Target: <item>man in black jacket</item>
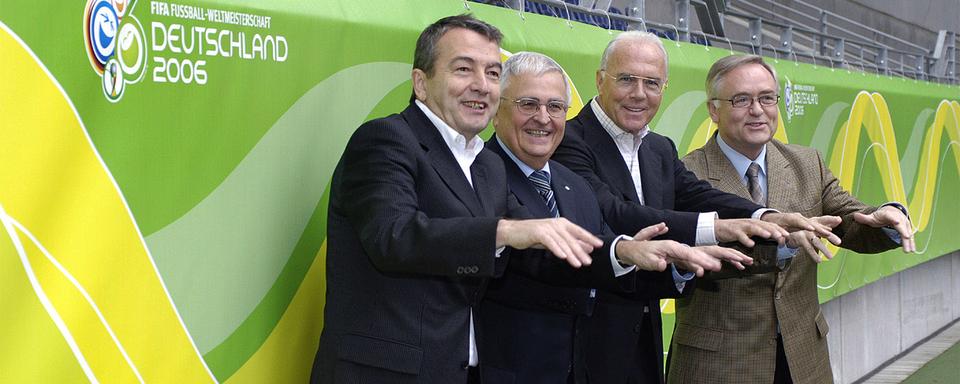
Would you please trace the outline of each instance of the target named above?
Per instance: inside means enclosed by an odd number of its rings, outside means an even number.
[[[663,222],[671,229],[664,237],[690,245],[705,245],[738,241],[749,247],[754,246],[753,236],[781,241],[789,233],[783,228],[813,230],[826,236],[831,228],[796,214],[784,214],[767,210],[745,199],[715,189],[687,170],[679,159],[674,143],[668,138],[650,131],[648,125],[657,112],[667,83],[667,55],[660,39],[646,32],[624,32],[613,39],[604,51],[596,78],[598,95],[568,123],[566,133],[553,158],[586,179],[597,196],[605,221],[617,233],[632,233],[651,224]],[[681,291],[673,284],[657,284],[655,280],[638,280],[638,286],[631,295],[600,292],[587,333],[587,364],[591,382],[610,383],[663,383],[663,358],[659,298],[676,297]],[[604,350],[613,359],[594,359]]]
[[[414,98],[403,112],[363,124],[352,136],[333,176],[328,214],[327,283],[325,321],[311,381],[315,383],[471,383],[479,379],[474,312],[488,279],[501,273],[509,256],[504,247],[523,249],[535,246],[543,247],[575,268],[591,262],[589,252],[602,245],[601,240],[563,218],[518,221],[502,219],[511,216],[511,204],[503,164],[497,155],[483,149],[483,143],[477,136],[498,108],[501,64],[499,54],[500,31],[467,15],[446,17],[427,27],[418,39],[412,74]]]

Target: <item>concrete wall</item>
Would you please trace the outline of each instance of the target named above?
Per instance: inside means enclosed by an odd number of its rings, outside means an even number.
[[[960,251],[932,260],[870,284],[824,304],[823,308],[830,327],[828,338],[834,378],[837,383],[852,383],[936,331],[960,317]]]

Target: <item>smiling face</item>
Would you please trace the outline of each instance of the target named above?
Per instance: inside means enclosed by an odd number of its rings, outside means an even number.
[[[498,107],[500,93],[499,82],[501,67],[498,44],[475,32],[462,28],[455,28],[446,32],[438,41],[436,46],[437,54],[431,74],[426,73],[420,69],[413,69],[413,82],[416,98],[422,102],[435,114],[452,128],[463,135],[469,140],[485,128]]]
[[[614,123],[626,132],[637,133],[649,124],[658,111],[662,98],[662,94],[654,94],[645,90],[642,85],[626,88],[618,84],[614,77],[625,75],[631,75],[660,80],[666,82],[666,69],[663,54],[655,44],[647,42],[632,40],[625,40],[617,43],[608,60],[606,70],[598,71],[596,79],[598,92],[598,102],[606,115],[612,119]]]
[[[755,98],[762,95],[777,95],[778,87],[772,75],[761,64],[747,64],[729,71],[718,83],[716,97],[721,100],[708,102],[708,107],[711,118],[718,126],[719,134],[727,144],[748,158],[756,159],[766,143],[771,140],[777,128],[778,120],[778,105],[762,106]],[[735,108],[726,100],[742,94],[753,99],[747,108]]]
[[[528,74],[518,74],[511,78],[508,89],[504,89],[505,100],[501,104],[493,123],[499,140],[512,151],[518,159],[535,169],[542,169],[562,139],[565,126],[565,117],[551,117],[544,106],[539,107],[536,113],[528,115],[520,111],[513,99],[533,99],[542,104],[550,102],[566,103],[566,85],[562,73],[551,71],[539,76]]]

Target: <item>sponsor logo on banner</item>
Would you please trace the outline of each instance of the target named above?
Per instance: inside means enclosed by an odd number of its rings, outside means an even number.
[[[792,118],[805,115],[807,105],[819,105],[819,95],[814,85],[798,84],[794,84],[789,77],[785,76],[784,95],[784,100],[787,122],[791,122]]]

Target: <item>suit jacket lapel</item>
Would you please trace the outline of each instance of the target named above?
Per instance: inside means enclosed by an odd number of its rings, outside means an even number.
[[[713,136],[704,147],[705,155],[706,153],[708,172],[707,177],[709,181],[715,188],[726,191],[731,191],[738,195],[747,199],[751,198],[746,185],[742,182],[743,176],[739,174],[730,161],[723,153],[720,148],[716,138],[716,134]]]
[[[586,105],[578,116],[582,123],[584,140],[590,148],[594,148],[594,153],[597,158],[599,168],[606,172],[611,173],[611,177],[607,179],[609,186],[618,190],[630,200],[639,203],[639,197],[636,192],[629,170],[624,162],[617,145],[603,127],[589,105]]]
[[[776,146],[768,144],[766,147],[767,151],[766,157],[767,165],[767,205],[770,207],[779,207],[784,208],[790,206],[790,202],[796,200],[795,196],[799,193],[795,181],[790,181],[786,175],[790,174],[788,171],[790,164]]]
[[[663,184],[658,182],[659,177],[658,170],[662,167],[660,158],[648,145],[649,142],[645,140],[641,145],[639,149],[639,165],[641,177],[641,185],[644,197],[644,204],[651,207],[658,208],[663,208],[662,199],[664,193],[675,193],[672,191],[665,191],[662,193],[656,188]],[[633,180],[628,171],[627,176],[629,180]]]
[[[573,191],[569,185],[570,183],[561,175],[557,172],[553,172],[551,178],[551,183],[561,216],[565,217],[574,222],[579,222],[579,206],[576,194],[579,191]],[[551,171],[559,167],[556,162],[551,162]]]
[[[495,136],[486,143],[486,148],[500,156],[504,164],[506,171],[507,182],[511,192],[515,195],[517,199],[528,211],[532,215],[538,218],[546,218],[550,216],[544,201],[533,185],[513,161],[502,149]]]
[[[471,167],[471,171],[475,193],[481,205],[484,216],[496,216],[495,205],[491,199],[497,195],[495,191],[492,187],[492,183],[488,178],[488,173],[491,167],[495,165],[490,163],[491,159],[481,153]],[[492,157],[492,161],[500,161],[497,159]]]
[[[417,105],[411,104],[402,114],[423,147],[431,161],[432,166],[443,181],[475,217],[483,214],[482,206],[473,188],[467,180],[454,156],[436,127],[420,109]]]

